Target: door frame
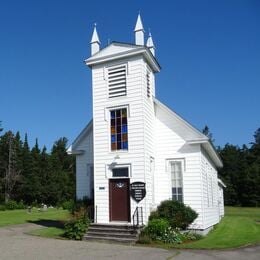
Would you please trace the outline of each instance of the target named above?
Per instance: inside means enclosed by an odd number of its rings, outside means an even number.
[[[109,221],[112,222],[126,222],[130,223],[131,221],[131,208],[130,191],[130,178],[128,177],[115,177],[117,178],[112,178],[108,179],[109,185],[108,184],[109,188]],[[112,220],[112,191],[110,187],[110,183],[111,181],[115,181],[117,180],[122,180],[127,181],[128,191],[127,189],[128,197],[127,201],[128,203],[128,213],[127,211],[128,216],[128,220]]]

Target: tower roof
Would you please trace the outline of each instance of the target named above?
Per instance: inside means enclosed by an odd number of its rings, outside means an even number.
[[[151,52],[148,47],[144,46],[140,46],[133,44],[123,43],[117,42],[113,42],[86,60],[85,61],[86,65],[90,66],[90,67],[94,65],[112,61],[115,60],[124,59],[138,55],[142,55],[146,60],[155,73],[160,71],[160,66],[158,62]]]
[[[94,27],[93,33],[92,36],[90,44],[91,43],[96,43],[94,42],[100,43],[99,37],[98,36],[96,28],[96,24],[95,22]]]
[[[140,30],[144,31],[144,30],[141,18],[140,14],[138,14],[138,16],[136,24],[134,31],[136,32],[137,31],[142,31]]]
[[[152,37],[151,32],[149,32],[149,34],[146,45],[148,48],[155,48]]]

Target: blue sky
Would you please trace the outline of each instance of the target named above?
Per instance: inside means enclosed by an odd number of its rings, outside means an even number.
[[[22,0],[0,1],[0,119],[5,130],[20,131],[23,137],[27,131],[31,147],[38,136],[40,146],[46,145],[50,149],[54,141],[63,135],[72,141],[92,117],[91,90],[91,71],[82,61],[90,56],[90,39],[95,21],[103,48],[109,41],[134,42],[134,35],[133,31],[139,9],[147,34],[150,27],[156,47],[156,56],[163,70],[157,75],[156,87],[157,97],[200,130],[207,124],[213,133],[215,144],[223,146],[227,142],[240,145],[253,141],[253,133],[260,125],[260,2],[256,0],[234,0],[204,1],[200,0],[146,1],[135,0],[127,1],[40,0],[36,1]]]

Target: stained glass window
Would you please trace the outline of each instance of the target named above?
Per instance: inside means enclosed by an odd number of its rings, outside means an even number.
[[[125,108],[121,108],[123,109],[119,109],[110,111],[110,115],[111,139],[111,149],[112,151],[119,150],[128,150],[128,136],[127,117],[127,109]]]

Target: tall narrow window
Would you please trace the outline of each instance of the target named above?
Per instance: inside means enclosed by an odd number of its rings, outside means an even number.
[[[121,109],[113,110],[110,111],[110,117],[111,137],[111,149],[112,151],[119,150],[128,150],[128,134],[127,115],[127,111],[126,107]]]
[[[119,65],[115,66],[108,68],[108,94],[109,98],[117,97],[126,95],[126,65]]]
[[[172,199],[175,200],[182,202],[183,200],[183,191],[182,174],[182,166],[181,162],[171,162],[170,165],[171,173],[171,177],[172,195]]]

